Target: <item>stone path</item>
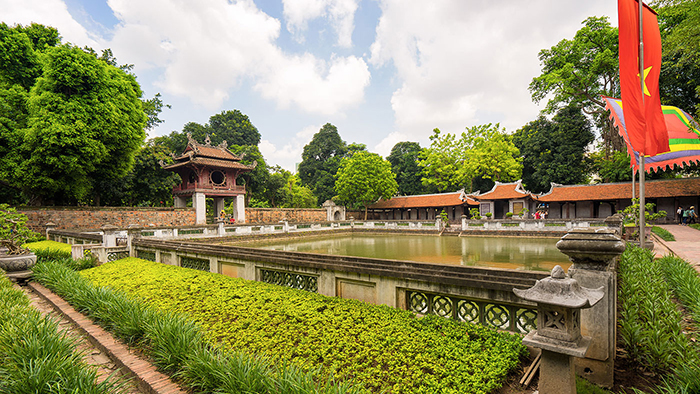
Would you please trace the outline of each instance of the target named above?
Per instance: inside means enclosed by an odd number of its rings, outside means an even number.
[[[671,225],[661,225],[658,226],[665,229],[675,236],[676,241],[657,241],[667,248],[674,254],[687,261],[700,273],[700,231],[690,227],[673,224]]]
[[[157,371],[156,368],[122,343],[115,340],[112,336],[76,310],[59,297],[36,282],[30,282],[28,286],[22,288],[30,299],[33,306],[43,313],[51,315],[59,321],[60,328],[67,330],[70,335],[78,339],[80,343],[79,348],[85,351],[85,359],[87,363],[98,367],[99,379],[103,380],[113,372],[127,381],[124,394],[166,394],[185,393],[165,375]]]

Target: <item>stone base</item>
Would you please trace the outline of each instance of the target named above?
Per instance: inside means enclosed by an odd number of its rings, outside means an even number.
[[[614,360],[601,361],[588,358],[577,358],[575,361],[575,366],[576,374],[597,385],[606,388],[612,388],[614,383]]]
[[[25,270],[23,271],[18,271],[10,272],[6,273],[6,276],[13,282],[15,282],[19,284],[23,284],[27,282],[33,275],[33,272],[30,270]]]

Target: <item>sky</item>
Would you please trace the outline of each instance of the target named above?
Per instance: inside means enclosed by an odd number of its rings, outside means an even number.
[[[148,132],[150,138],[181,130],[187,122],[207,123],[210,116],[235,108],[247,115],[263,136],[259,147],[268,165],[279,165],[293,172],[300,161],[303,148],[326,122],[334,125],[345,142],[366,144],[369,151],[387,156],[398,141],[415,141],[427,147],[434,127],[445,133],[461,133],[466,127],[497,122],[510,133],[536,118],[546,102],[534,103],[527,87],[541,72],[538,53],[564,39],[571,39],[588,16],[609,16],[611,25],[617,26],[616,0],[559,1],[539,0],[195,0],[0,0],[0,20],[9,25],[39,23],[57,28],[64,42],[101,51],[110,47],[119,64],[131,64],[147,99],[160,92],[164,102],[172,107],[160,115],[164,122]]]

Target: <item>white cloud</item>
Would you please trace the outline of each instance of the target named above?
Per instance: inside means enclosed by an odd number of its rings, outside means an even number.
[[[164,92],[191,99],[195,103],[212,110],[218,109],[231,93],[245,81],[251,81],[264,98],[275,101],[280,107],[287,108],[293,104],[305,112],[325,114],[341,114],[346,108],[363,101],[364,89],[369,84],[369,72],[364,60],[354,57],[334,57],[327,62],[308,54],[291,56],[275,45],[280,31],[280,22],[259,10],[251,0],[231,2],[223,0],[210,0],[194,2],[181,2],[173,0],[157,0],[146,2],[135,2],[124,0],[109,0],[110,6],[121,23],[116,29],[110,44],[118,55],[144,68],[163,68],[162,78],[156,83]]]
[[[389,156],[393,147],[399,142],[408,141],[409,137],[399,132],[392,132],[376,145],[372,151],[384,157]]]
[[[284,17],[287,22],[287,29],[295,38],[299,42],[304,42],[304,34],[307,29],[309,22],[320,17],[325,17],[329,19],[338,37],[337,44],[341,47],[348,48],[352,46],[352,35],[354,28],[354,16],[358,6],[358,0],[283,0],[284,10],[283,8]]]
[[[0,20],[10,25],[18,24],[27,25],[33,23],[37,23],[56,28],[61,36],[64,43],[69,42],[81,47],[87,45],[96,49],[104,47],[98,38],[91,34],[71,16],[65,3],[60,0],[0,0]]]
[[[376,38],[371,48],[370,64],[379,67],[392,63],[401,85],[394,93],[391,101],[398,131],[415,139],[428,135],[433,128],[438,127],[447,132],[460,132],[467,126],[498,121],[510,131],[535,118],[539,109],[532,101],[527,87],[532,78],[541,74],[537,54],[541,49],[550,47],[563,38],[571,38],[579,28],[588,10],[599,9],[603,0],[594,0],[585,4],[536,0],[525,3],[516,0],[493,2],[463,1],[439,1],[427,3],[419,0],[382,0],[381,7],[383,12],[376,30]],[[576,12],[572,12],[572,7],[580,7]]]
[[[259,145],[259,149],[263,156],[269,159],[273,159],[275,164],[279,165],[285,169],[294,173],[296,170],[295,165],[301,162],[301,155],[303,151],[303,147],[309,143],[313,137],[313,135],[321,129],[322,125],[311,125],[305,127],[294,136],[292,140],[280,147],[277,146],[272,142],[266,139],[262,139]],[[268,165],[273,165],[272,163],[268,162]]]

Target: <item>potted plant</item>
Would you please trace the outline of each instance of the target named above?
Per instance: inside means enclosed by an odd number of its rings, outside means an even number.
[[[524,219],[527,218],[529,211],[529,209],[527,208],[523,208],[520,213],[520,217]]]
[[[632,204],[619,213],[623,214],[624,228],[624,236],[626,240],[639,238],[639,210],[640,208],[639,199],[633,199]],[[655,220],[666,216],[667,212],[662,210],[656,213],[652,212],[656,204],[650,203],[646,203],[644,212],[646,225],[645,226],[645,236],[648,240],[650,238],[652,226],[648,224]]]
[[[471,208],[469,211],[471,218],[475,220],[479,220],[482,218],[481,216],[478,208]]]
[[[7,204],[0,204],[0,269],[4,270],[10,278],[28,278],[31,274],[30,269],[36,264],[36,255],[23,246],[28,240],[40,237],[38,233],[30,230],[26,225],[27,219],[26,215],[16,212],[15,208],[11,207]]]
[[[486,219],[490,219],[492,217],[492,213],[491,212],[487,212],[486,214],[485,212],[485,216],[488,218]]]
[[[508,219],[512,219],[513,215],[514,215],[513,212],[507,212],[506,214],[506,218]]]

